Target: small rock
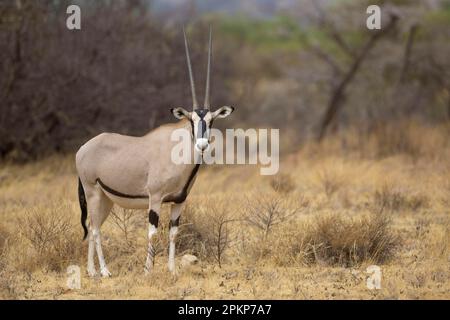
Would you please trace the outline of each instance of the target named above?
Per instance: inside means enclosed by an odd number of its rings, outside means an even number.
[[[237,277],[240,274],[237,272],[230,272],[226,273],[222,276],[225,277],[226,280],[229,280]]]
[[[196,256],[189,254],[184,254],[181,260],[181,265],[182,267],[186,267],[198,263],[198,258]]]

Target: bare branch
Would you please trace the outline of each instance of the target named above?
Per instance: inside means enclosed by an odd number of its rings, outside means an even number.
[[[327,129],[337,114],[341,106],[344,99],[346,89],[353,79],[358,70],[370,51],[381,37],[389,32],[397,24],[398,17],[394,15],[391,15],[391,20],[383,29],[373,34],[360,51],[356,57],[348,70],[333,93],[324,116],[323,116],[318,137],[318,141],[321,141],[325,135]]]
[[[410,28],[407,41],[405,48],[403,63],[402,69],[400,73],[399,80],[400,84],[404,82],[408,73],[412,51],[414,40],[418,30],[419,26],[415,24],[410,27]]]

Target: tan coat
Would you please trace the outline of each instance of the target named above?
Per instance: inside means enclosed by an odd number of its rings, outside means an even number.
[[[149,201],[151,197],[169,200],[173,196],[182,191],[188,181],[191,174],[195,168],[195,164],[174,164],[171,159],[171,150],[176,143],[170,139],[173,130],[181,128],[191,131],[191,126],[189,121],[185,119],[175,123],[163,125],[141,137],[134,137],[111,133],[103,133],[90,140],[81,147],[76,155],[76,164],[79,175],[85,189],[90,189],[90,187],[99,184],[105,194],[115,203],[125,208],[139,208],[144,209],[149,208]],[[120,193],[129,197],[116,196]],[[108,192],[109,188],[118,193]],[[192,178],[189,184],[192,185]]]

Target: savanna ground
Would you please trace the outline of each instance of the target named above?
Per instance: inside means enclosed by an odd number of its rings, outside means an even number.
[[[5,299],[236,299],[449,299],[450,147],[448,126],[428,127],[410,124],[382,129],[365,138],[349,132],[325,140],[321,145],[306,143],[299,151],[286,154],[281,158],[280,173],[276,176],[260,176],[256,166],[219,166],[203,168],[200,172],[181,218],[182,225],[177,241],[177,266],[184,254],[194,254],[200,260],[197,264],[179,269],[175,277],[167,271],[168,206],[163,208],[158,238],[158,252],[154,272],[149,276],[144,275],[143,268],[146,252],[147,216],[146,211],[129,211],[116,208],[103,227],[103,247],[112,278],[87,278],[86,271],[87,241],[83,242],[77,193],[77,181],[73,155],[52,157],[27,165],[1,164],[0,172],[0,298]],[[366,286],[366,268],[374,263],[382,270],[381,290],[369,290]],[[67,267],[73,264],[81,266],[81,290],[70,290],[67,286]]]

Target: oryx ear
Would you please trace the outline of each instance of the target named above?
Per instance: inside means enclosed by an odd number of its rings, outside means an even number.
[[[191,115],[192,114],[183,108],[181,107],[175,107],[177,108],[172,108],[171,111],[176,118],[182,120],[180,119],[186,118],[190,119]]]
[[[224,106],[220,108],[212,113],[212,117],[213,119],[220,118],[224,118],[228,116],[234,111],[234,107],[228,106]]]

